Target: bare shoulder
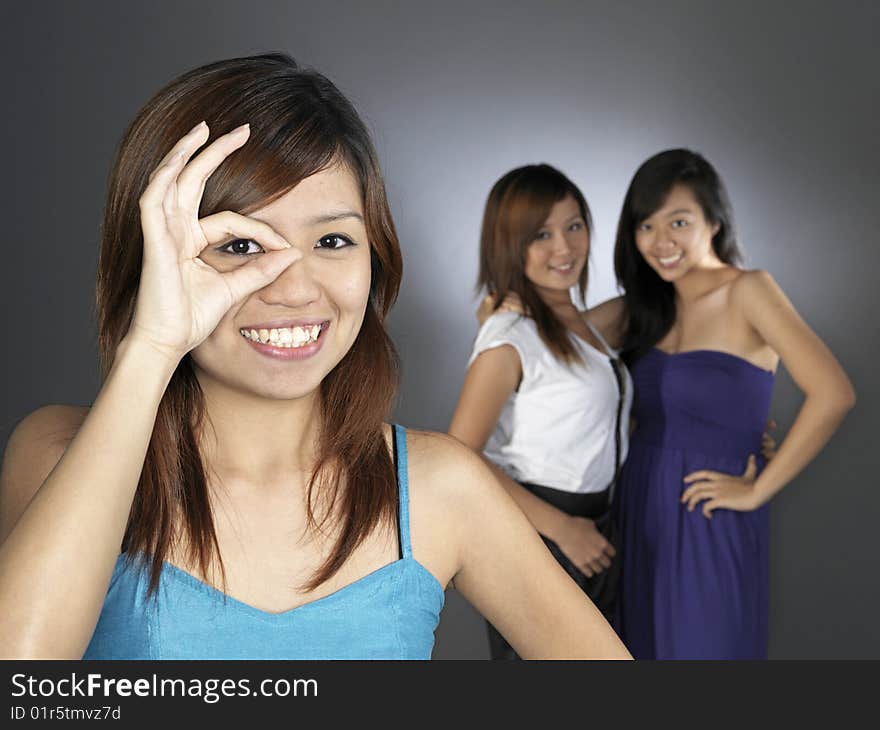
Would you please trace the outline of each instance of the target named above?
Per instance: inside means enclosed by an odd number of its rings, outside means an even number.
[[[421,501],[438,525],[443,524],[449,532],[459,533],[468,527],[476,515],[491,513],[498,501],[508,499],[506,492],[482,457],[452,436],[428,431],[408,431],[409,474],[413,498]]]
[[[37,445],[43,448],[62,447],[62,451],[77,433],[90,409],[84,406],[60,405],[48,405],[40,408],[28,415],[18,423],[11,436],[7,448],[7,455],[10,447],[25,447]]]
[[[0,542],[4,539],[24,508],[60,459],[67,447],[78,431],[89,411],[87,407],[60,405],[50,405],[38,409],[27,416],[16,426],[7,443],[0,475]]]
[[[407,447],[410,478],[420,489],[430,493],[432,501],[436,500],[447,505],[454,511],[460,508],[463,500],[467,501],[469,493],[474,490],[468,488],[488,475],[491,479],[491,472],[477,454],[452,436],[435,432],[415,430],[407,430]]]
[[[590,323],[594,325],[611,345],[617,347],[621,343],[625,328],[626,310],[624,296],[617,296],[587,310],[586,315]]]
[[[497,501],[506,498],[504,491],[480,456],[451,436],[427,431],[407,430],[408,480],[410,486],[411,526],[414,556],[433,573],[443,587],[449,585],[462,566],[463,554],[485,515],[496,514]]]
[[[786,301],[784,293],[770,273],[764,270],[757,269],[753,270],[744,270],[731,282],[729,295],[731,303],[742,311],[758,306],[777,304]]]
[[[778,285],[770,273],[765,270],[757,269],[752,270],[742,270],[736,278],[731,282],[731,296],[742,297],[780,289]]]

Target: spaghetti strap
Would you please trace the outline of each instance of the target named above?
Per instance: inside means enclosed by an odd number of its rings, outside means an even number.
[[[617,352],[613,347],[612,349],[597,328],[590,322],[588,318],[585,318],[585,322],[590,330],[599,341],[603,347],[608,356],[615,359],[619,356]]]
[[[395,453],[397,469],[397,480],[399,503],[399,523],[398,527],[401,553],[401,558],[410,558],[412,554],[410,537],[407,454],[406,445],[406,429],[398,424],[393,424]]]

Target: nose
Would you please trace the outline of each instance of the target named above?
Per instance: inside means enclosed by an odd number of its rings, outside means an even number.
[[[566,236],[562,233],[556,233],[553,238],[552,247],[552,255],[565,255],[571,252],[572,247]]]
[[[676,247],[676,243],[672,238],[668,231],[661,230],[657,229],[653,234],[652,247],[661,252],[670,252]]]
[[[260,298],[267,304],[295,308],[302,308],[319,300],[321,295],[321,288],[314,274],[309,255],[306,254],[286,268],[275,280],[259,291]]]

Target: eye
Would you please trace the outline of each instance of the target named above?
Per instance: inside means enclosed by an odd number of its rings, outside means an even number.
[[[649,223],[643,222],[637,227],[637,231],[648,232],[651,228],[651,227]]]
[[[569,230],[572,231],[577,231],[583,229],[584,226],[583,222],[579,221],[575,221],[569,226]]]
[[[225,253],[243,256],[251,255],[264,252],[264,249],[255,241],[251,239],[235,239],[217,248],[216,250]]]
[[[330,234],[320,238],[317,242],[315,248],[330,250],[338,250],[356,245],[352,240],[345,236],[340,234]]]
[[[535,241],[539,241],[548,240],[551,236],[550,232],[546,231],[539,231],[534,238]]]
[[[683,219],[676,219],[671,224],[673,228],[682,228],[688,225],[688,221]]]

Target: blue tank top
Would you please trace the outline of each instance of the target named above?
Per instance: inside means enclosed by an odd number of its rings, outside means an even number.
[[[411,555],[406,447],[406,431],[395,423],[394,433],[399,501],[399,524],[400,558],[329,595],[281,613],[268,613],[232,598],[173,565],[164,563],[156,597],[147,599],[148,572],[124,554],[118,558],[99,620],[83,659],[429,659],[445,595],[439,581]]]

